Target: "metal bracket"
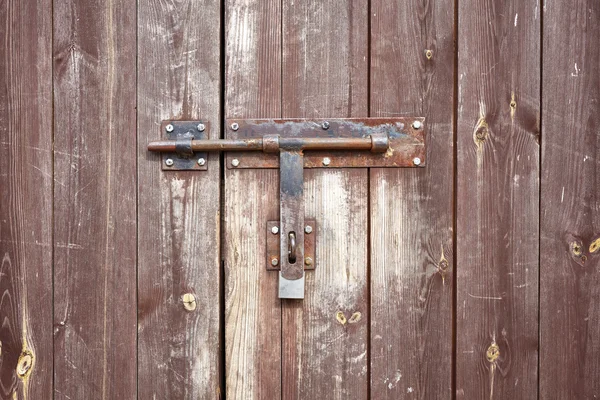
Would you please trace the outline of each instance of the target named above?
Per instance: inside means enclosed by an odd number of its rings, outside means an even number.
[[[279,221],[267,221],[266,230],[266,269],[269,271],[278,271],[281,269],[280,258],[280,237],[281,233]],[[311,220],[305,220],[304,237],[304,270],[315,270],[317,261],[316,258],[316,246],[317,226],[315,220],[309,219]]]
[[[167,152],[163,152],[161,165],[163,170],[207,170],[208,152],[196,152],[191,149],[191,140],[203,140],[208,138],[208,134],[210,127],[210,123],[203,121],[163,121],[161,125],[161,129],[164,133],[167,140],[175,145],[173,151]]]
[[[307,120],[303,119],[279,120],[227,120],[230,139],[210,140],[196,137],[205,133],[207,124],[196,121],[167,122],[163,127],[169,136],[169,140],[149,143],[148,150],[166,152],[173,157],[168,164],[165,159],[163,169],[206,169],[206,163],[198,160],[206,160],[206,153],[197,152],[219,151],[236,152],[236,154],[227,154],[227,168],[243,169],[248,168],[280,168],[280,222],[268,221],[267,228],[272,230],[277,223],[279,241],[277,265],[273,265],[277,252],[269,235],[267,241],[267,258],[272,267],[279,267],[279,298],[300,299],[304,297],[305,270],[308,262],[314,267],[314,236],[305,231],[308,225],[316,226],[313,220],[307,223],[304,218],[304,168],[329,167],[424,167],[426,158],[424,118],[366,118],[362,119]]]

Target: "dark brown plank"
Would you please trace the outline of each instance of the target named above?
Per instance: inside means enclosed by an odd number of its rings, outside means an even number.
[[[209,138],[219,138],[220,112],[220,2],[199,2],[191,0],[172,2],[142,0],[138,4],[138,214],[139,221],[138,324],[138,382],[140,399],[217,399],[221,397],[220,366],[220,318],[219,314],[220,272],[220,170],[218,154],[209,154],[206,171],[161,172],[161,157],[147,152],[146,145],[150,140],[162,137],[160,122],[169,119],[192,120],[204,119],[210,123]]]
[[[48,16],[52,8],[51,2],[47,0],[24,2],[4,2],[0,3],[0,99],[0,319],[0,399],[52,399],[52,392],[52,230],[52,107],[51,20]]]
[[[428,157],[427,166],[421,169],[372,169],[370,179],[371,275],[371,395],[373,399],[451,398],[452,359],[453,235],[452,207],[453,191],[453,135],[454,23],[454,2],[447,0],[431,2],[399,2],[395,0],[372,1],[371,24],[371,85],[370,110],[372,116],[422,116],[426,118]]]
[[[225,174],[223,243],[225,266],[225,297],[226,397],[230,399],[281,399],[281,303],[278,297],[278,272],[265,271],[266,245],[265,228],[268,220],[278,220],[279,206],[279,180],[276,170],[242,170],[226,169]],[[225,5],[225,27],[226,31],[225,62],[225,112],[227,118],[281,118],[281,1],[241,0],[226,0]],[[231,130],[226,129],[225,137],[229,137]]]
[[[459,5],[459,24],[457,168],[457,274],[456,387],[458,399],[502,398],[511,399],[537,399],[538,326],[539,172],[540,44],[540,4],[536,1],[460,0]]]
[[[543,63],[542,158],[540,309],[540,398],[565,399],[587,399],[600,398],[600,310],[597,303],[600,295],[599,259],[600,217],[600,76],[598,72],[600,65],[600,2],[591,0],[579,0],[568,2],[549,2],[544,6]]]
[[[136,153],[135,122],[136,118],[135,59],[136,55],[135,0],[94,1],[90,0],[67,0],[54,3],[54,127],[55,131],[54,152],[55,182],[54,189],[55,315],[55,399],[134,399],[136,395]]]
[[[305,170],[305,218],[316,219],[316,271],[306,272],[305,299],[301,301],[283,300],[282,344],[283,348],[282,371],[283,399],[325,398],[330,399],[366,399],[368,390],[368,280],[367,276],[368,252],[368,174],[366,169]],[[368,9],[363,1],[337,0],[329,2],[283,2],[283,75],[282,112],[284,118],[299,117],[367,117],[368,89]]]

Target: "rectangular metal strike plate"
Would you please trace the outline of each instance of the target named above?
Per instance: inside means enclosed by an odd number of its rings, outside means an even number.
[[[182,146],[175,152],[168,152],[162,153],[162,158],[161,163],[163,171],[188,170],[207,170],[208,152],[195,152]],[[174,141],[182,139],[186,139],[199,140],[208,139],[208,133],[210,129],[210,125],[208,121],[163,121],[161,124],[161,130],[164,134],[166,139]]]
[[[424,167],[426,163],[425,117],[394,117],[388,118],[313,119],[230,119],[226,121],[229,139],[261,139],[267,134],[278,135],[282,138],[366,138],[374,134],[387,134],[389,138],[389,148],[387,152],[377,153],[366,151],[343,150],[327,151],[304,151],[304,168],[387,167]],[[280,162],[279,155],[253,151],[227,152],[226,166],[230,169],[246,169],[279,168]]]
[[[278,271],[281,269],[280,256],[280,240],[281,230],[279,221],[267,221],[266,232],[266,269],[270,271]],[[304,270],[314,270],[316,267],[316,240],[317,230],[316,221],[314,220],[305,219],[304,252]]]

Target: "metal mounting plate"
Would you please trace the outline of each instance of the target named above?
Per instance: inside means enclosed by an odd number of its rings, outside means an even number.
[[[208,139],[209,135],[210,125],[208,121],[196,120],[198,121],[163,121],[161,124],[161,130],[164,134],[166,139],[171,140],[186,138],[191,138],[197,140]],[[161,162],[162,170],[166,171],[185,170],[207,170],[208,156],[208,152],[202,152],[174,153],[162,153],[162,158]],[[200,131],[198,128],[200,124],[204,125],[204,130]],[[173,128],[171,132],[166,129],[170,124]],[[199,159],[204,159],[203,165],[198,164]],[[172,165],[167,165],[167,160],[172,160]]]
[[[426,160],[425,131],[425,119],[421,117],[396,117],[389,118],[314,119],[231,119],[226,122],[228,138],[235,139],[262,138],[267,134],[276,134],[282,137],[295,137],[312,138],[316,137],[333,138],[367,137],[374,133],[387,133],[390,140],[390,149],[385,153],[374,153],[366,151],[321,151],[315,152],[307,151],[304,156],[304,168],[385,167],[424,167]],[[255,152],[227,152],[226,168],[244,169],[249,168],[279,168],[279,153],[271,154]],[[238,159],[237,168],[232,165],[233,159]],[[418,159],[419,163],[415,164],[414,159]]]
[[[281,232],[274,234],[272,231],[273,227],[280,227],[280,221],[267,221],[266,234],[266,269],[272,271],[277,271],[281,269],[280,254],[280,236]],[[315,247],[317,231],[316,220],[305,219],[305,226],[310,226],[312,230],[310,234],[305,232],[304,237],[304,257],[305,261],[304,270],[314,270],[316,262],[316,245]],[[309,257],[312,261],[310,265],[306,265],[306,261]],[[277,259],[278,263],[274,266],[272,263],[272,259]]]

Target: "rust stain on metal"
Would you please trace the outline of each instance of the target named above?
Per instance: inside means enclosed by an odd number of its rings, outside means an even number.
[[[321,139],[332,139],[327,146],[340,146],[335,150],[323,150],[316,152],[311,149],[304,149],[304,168],[324,168],[322,160],[327,157],[330,161],[326,168],[355,167],[415,167],[412,160],[419,157],[422,161],[419,167],[425,166],[426,155],[425,137],[426,131],[423,117],[398,117],[400,118],[326,119],[321,120],[293,119],[286,120],[264,119],[235,120],[239,123],[239,129],[231,135],[232,139],[250,138],[276,134],[281,138],[301,138],[310,144],[310,138]],[[238,158],[241,162],[237,169],[279,168],[279,158],[274,154],[269,154],[250,152],[227,153],[226,165],[230,168],[230,158]],[[380,143],[375,141],[382,133],[389,137],[389,146],[379,153],[371,152],[372,148],[381,148]],[[421,129],[414,129],[413,121],[420,121]],[[324,121],[330,122],[326,130],[321,126]],[[369,140],[375,142],[369,147]],[[342,139],[349,139],[346,143]]]

